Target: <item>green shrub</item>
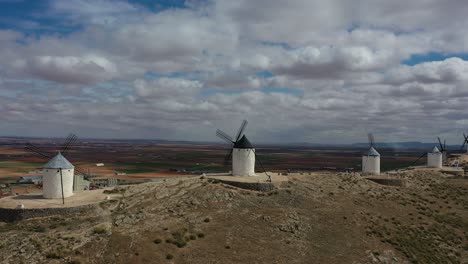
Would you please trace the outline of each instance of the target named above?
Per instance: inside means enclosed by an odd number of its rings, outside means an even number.
[[[172,241],[173,244],[180,248],[185,247],[187,243],[185,234],[186,234],[187,230],[186,232],[187,229],[182,229],[182,230],[175,232],[172,233],[173,240]]]
[[[46,254],[46,258],[53,259],[58,259],[63,258],[56,252],[49,252]]]
[[[176,241],[175,245],[179,248],[185,247],[187,244],[185,241],[181,240],[182,241]]]
[[[104,228],[100,227],[96,227],[93,229],[93,233],[96,234],[106,234],[107,232],[108,231]]]
[[[43,226],[34,226],[36,227],[32,227],[31,230],[31,231],[35,232],[39,232],[42,233],[46,232],[46,228]]]

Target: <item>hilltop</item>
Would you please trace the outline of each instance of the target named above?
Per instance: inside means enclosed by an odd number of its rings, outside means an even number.
[[[358,263],[468,263],[468,180],[461,178],[450,178],[446,175],[430,170],[415,170],[402,173],[398,176],[406,181],[406,188],[380,185],[353,174],[331,174],[316,173],[309,175],[288,175],[289,181],[282,184],[281,188],[267,193],[239,189],[204,177],[170,180],[130,186],[120,186],[111,191],[114,199],[103,202],[92,211],[67,217],[55,216],[12,223],[1,223],[0,230],[3,239],[0,243],[0,263]]]

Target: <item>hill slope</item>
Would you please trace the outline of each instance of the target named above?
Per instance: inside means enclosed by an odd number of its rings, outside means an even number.
[[[5,263],[191,263],[468,263],[468,181],[461,179],[447,179],[435,171],[407,172],[404,176],[408,181],[408,187],[404,188],[379,185],[357,176],[326,174],[302,175],[290,176],[290,181],[280,189],[269,193],[261,193],[238,189],[205,179],[196,178],[121,187],[115,190],[124,195],[120,200],[104,202],[96,211],[67,218],[54,217],[28,220],[13,224],[1,224],[0,229],[2,237],[7,238],[0,242],[0,258]]]

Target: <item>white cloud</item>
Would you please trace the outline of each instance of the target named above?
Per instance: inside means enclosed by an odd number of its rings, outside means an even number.
[[[334,141],[338,138],[344,142],[365,140],[366,131],[373,131],[387,138],[407,140],[429,140],[443,128],[455,124],[461,130],[465,118],[460,115],[465,109],[468,62],[458,58],[409,66],[400,63],[414,54],[423,54],[427,52],[454,53],[468,52],[467,5],[458,1],[419,0],[410,2],[401,0],[389,1],[302,0],[282,1],[277,0],[239,1],[216,0],[207,2],[189,1],[184,9],[175,8],[154,12],[128,1],[88,0],[60,1],[56,0],[45,15],[60,20],[60,27],[74,26],[80,30],[63,35],[50,34],[26,35],[10,30],[0,30],[0,109],[8,115],[0,117],[14,126],[36,123],[47,113],[51,121],[78,127],[91,136],[96,132],[106,135],[129,137],[133,136],[214,140],[213,131],[217,127],[235,128],[234,120],[250,119],[249,132],[254,139],[297,141]],[[148,71],[160,76],[173,76],[150,79],[143,78]],[[90,120],[87,126],[81,120]]]
[[[390,64],[392,57],[391,52],[383,51],[379,51],[375,52],[366,47],[342,47],[338,48],[332,47],[318,47],[309,46],[302,48],[287,52],[285,57],[278,61],[272,69],[275,73],[296,76],[302,78],[322,79],[325,78],[345,78],[347,74],[355,72],[363,72],[367,71],[378,70]]]
[[[21,59],[14,61],[13,66],[17,69],[42,79],[63,83],[71,83],[86,84],[100,82],[109,80],[117,75],[117,70],[115,65],[105,58],[93,55],[87,55],[82,57],[68,56],[38,56],[26,61]]]
[[[175,98],[187,97],[191,98],[197,94],[203,86],[201,82],[188,80],[177,78],[160,78],[158,79],[149,81],[147,80],[139,79],[134,82],[135,89],[136,93],[139,97],[146,98],[164,98],[168,97]]]
[[[387,81],[391,83],[404,83],[411,82],[434,83],[436,82],[441,83],[454,83],[460,81],[468,81],[468,62],[459,58],[455,58],[450,58],[443,61],[437,61],[421,63],[414,66],[400,66],[390,71],[387,76]]]

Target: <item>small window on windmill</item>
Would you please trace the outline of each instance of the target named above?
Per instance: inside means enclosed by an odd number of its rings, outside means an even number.
[[[60,172],[60,170],[57,170],[57,172]]]

